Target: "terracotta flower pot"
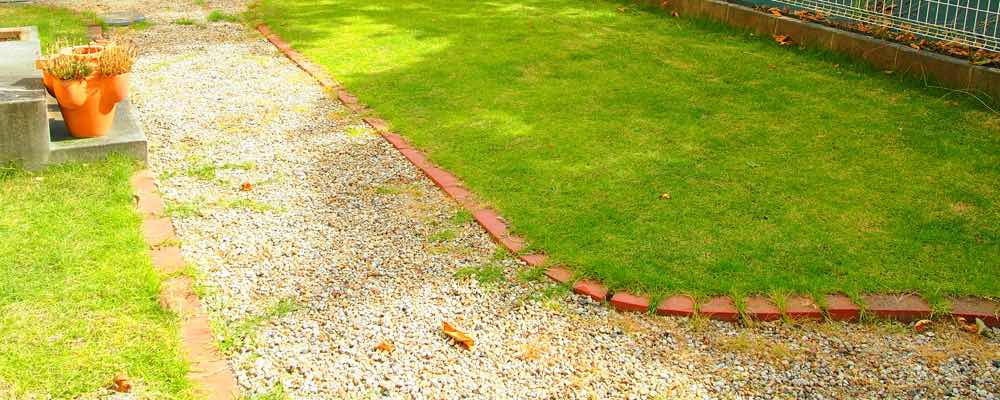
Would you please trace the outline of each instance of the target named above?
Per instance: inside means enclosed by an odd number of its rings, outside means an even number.
[[[108,77],[106,75],[104,82],[104,100],[117,103],[126,98],[130,87],[130,73],[117,75]]]
[[[50,94],[56,98],[65,122],[71,135],[80,138],[87,138],[103,136],[111,129],[118,103],[127,97],[131,73],[109,76],[105,76],[99,73],[94,73],[84,79],[78,80],[64,81],[47,73],[43,70],[43,83]],[[101,43],[94,43],[87,46],[78,46],[61,49],[60,54],[73,56],[79,60],[92,64],[96,69],[103,47]],[[45,62],[44,58],[36,61],[36,67],[41,68]]]
[[[94,74],[83,80],[64,81],[53,76],[53,88],[64,120],[71,135],[80,138],[87,138],[103,136],[110,130],[119,99],[108,95],[105,89],[108,85],[106,78],[98,74]]]

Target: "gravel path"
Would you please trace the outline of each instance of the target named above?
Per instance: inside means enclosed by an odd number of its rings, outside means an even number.
[[[530,275],[514,261],[501,255],[483,232],[390,147],[255,33],[232,23],[174,24],[179,17],[202,21],[212,8],[237,12],[245,6],[239,0],[209,0],[204,7],[188,1],[50,1],[84,9],[103,10],[137,9],[149,15],[153,25],[139,34],[145,52],[137,66],[133,98],[149,139],[151,168],[157,173],[187,257],[204,291],[203,298],[243,391],[251,395],[284,392],[289,398],[644,398],[997,398],[1000,391],[1000,342],[963,333],[941,321],[923,335],[897,324],[760,324],[749,328],[714,322],[618,313]],[[449,341],[439,330],[444,320],[471,334],[477,344],[468,351]],[[382,342],[392,343],[392,353],[374,349]],[[480,278],[456,277],[476,271]]]

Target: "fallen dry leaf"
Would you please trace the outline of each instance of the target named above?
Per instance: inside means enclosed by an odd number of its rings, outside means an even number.
[[[390,342],[386,341],[381,341],[376,347],[375,345],[375,349],[389,353],[392,353],[395,349],[394,345]]]
[[[675,11],[671,13],[672,17],[679,17],[679,13]]]
[[[251,190],[252,188],[252,184],[249,182],[245,182],[240,186],[240,190],[246,192]]]
[[[917,322],[914,326],[914,330],[918,333],[922,333],[922,332],[926,331],[931,323],[931,322],[932,321],[924,319],[926,320],[921,320]]]
[[[442,330],[447,336],[463,345],[467,350],[471,350],[474,344],[473,339],[463,332],[455,328],[447,322],[442,321]]]
[[[767,10],[770,12],[770,13],[776,16],[781,16],[783,15],[780,9],[779,9],[775,7],[772,7]]]
[[[529,343],[521,347],[521,352],[518,356],[518,358],[524,361],[531,361],[539,359],[541,355],[541,349],[538,347]]]
[[[773,35],[773,39],[780,45],[790,45],[793,43],[790,37],[786,35]]]
[[[113,388],[116,392],[125,393],[130,392],[132,386],[126,374],[120,371],[114,378],[113,383]]]
[[[976,323],[969,323],[966,319],[962,317],[957,317],[956,322],[958,323],[962,330],[972,334],[980,334],[981,332],[980,326]],[[977,318],[977,323],[982,321]]]
[[[660,199],[667,200],[672,199],[672,197],[670,193],[664,193],[659,196]]]

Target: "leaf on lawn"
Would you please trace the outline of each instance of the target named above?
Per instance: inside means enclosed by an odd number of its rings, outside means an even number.
[[[674,11],[671,13],[672,17],[679,17],[679,13],[675,11]]]
[[[922,332],[926,331],[931,323],[931,322],[932,321],[924,319],[926,320],[921,320],[917,322],[914,326],[914,330],[918,333],[922,333]]]
[[[789,36],[785,35],[773,35],[773,39],[780,45],[784,46],[785,45],[789,45],[793,44],[793,42]]]
[[[116,374],[113,380],[113,390],[117,392],[124,393],[130,392],[132,385],[129,380],[127,376],[124,372],[120,372]]]
[[[667,200],[672,199],[672,197],[670,193],[664,193],[659,196],[659,198],[662,200]]]
[[[252,190],[252,184],[249,182],[245,182],[240,186],[240,190],[246,192]]]
[[[463,332],[455,328],[447,322],[442,321],[442,329],[443,333],[455,341],[463,345],[467,350],[471,350],[474,344],[473,339]]]
[[[395,346],[390,342],[386,341],[382,341],[376,346],[375,347],[376,350],[379,350],[387,353],[391,353],[395,350]]]

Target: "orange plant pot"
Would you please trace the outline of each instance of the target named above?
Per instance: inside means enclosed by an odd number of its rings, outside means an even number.
[[[118,102],[125,98],[128,88],[128,76],[105,77],[97,73],[83,80],[65,81],[51,76],[52,90],[59,104],[63,118],[71,135],[80,138],[88,138],[104,136],[111,128]]]
[[[64,81],[47,73],[43,70],[43,82],[50,95],[54,96],[59,104],[63,118],[71,135],[78,138],[88,138],[104,136],[111,129],[118,103],[127,97],[131,73],[109,76],[95,73],[82,80]],[[61,53],[75,57],[96,67],[98,58],[103,48],[98,42],[88,46],[79,46],[62,49]],[[36,60],[36,67],[41,67],[45,60]]]

